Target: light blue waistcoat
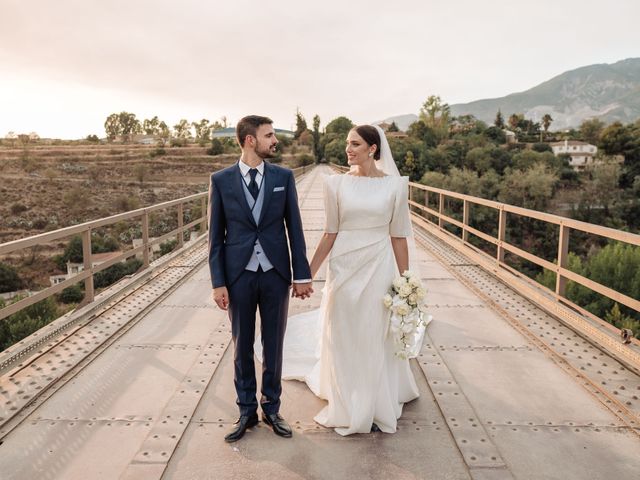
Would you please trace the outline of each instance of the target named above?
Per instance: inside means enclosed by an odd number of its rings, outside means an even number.
[[[267,257],[258,239],[256,239],[252,255],[245,269],[256,272],[259,265],[265,272],[273,268],[273,266]],[[264,192],[265,180],[263,176],[258,196],[255,200],[249,191],[244,179],[242,182],[244,193],[256,224],[258,224],[264,202]]]

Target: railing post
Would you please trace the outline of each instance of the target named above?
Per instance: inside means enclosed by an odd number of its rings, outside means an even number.
[[[506,231],[506,217],[507,213],[502,206],[501,208],[500,206],[499,213],[498,240],[496,260],[500,263],[504,263],[505,250],[501,243],[505,241]]]
[[[442,228],[444,223],[442,217],[444,213],[444,197],[445,197],[443,193],[439,193],[439,210],[438,225],[441,230]]]
[[[204,234],[207,230],[208,214],[207,208],[208,208],[207,204],[207,200],[204,196],[201,199],[201,204],[202,220],[200,229],[201,229],[200,235]]]
[[[424,190],[424,206],[427,208],[429,208],[429,190]],[[427,211],[426,213],[425,211],[424,216],[425,218],[429,219]]]
[[[556,286],[555,293],[563,298],[565,296],[567,280],[561,275],[560,268],[566,268],[568,265],[568,258],[569,242],[570,228],[561,222],[560,226],[558,248],[558,268],[556,274]]]
[[[178,247],[181,248],[184,244],[184,231],[183,233],[182,228],[184,225],[184,208],[182,203],[181,202],[178,206],[178,227],[179,231],[178,236]]]
[[[149,214],[146,209],[142,217],[142,232],[143,254],[143,268],[147,268],[150,264],[149,255],[149,220]]]
[[[469,225],[469,203],[465,198],[463,201],[463,227],[462,238],[465,243],[468,241],[468,232],[466,227]]]
[[[92,268],[91,235],[91,229],[89,228],[82,233],[83,266],[83,270],[91,272]],[[93,302],[95,297],[93,273],[84,280],[85,292],[83,303],[86,304]]]

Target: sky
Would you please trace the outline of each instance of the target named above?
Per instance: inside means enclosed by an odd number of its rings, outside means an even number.
[[[104,136],[104,121],[109,114],[126,110],[141,119],[157,116],[171,126],[184,117],[190,121],[226,117],[232,125],[247,113],[271,116],[277,128],[294,128],[297,108],[311,125],[313,116],[318,113],[323,125],[342,114],[356,123],[368,123],[399,114],[416,113],[429,95],[437,95],[451,105],[523,91],[568,70],[596,63],[610,63],[640,55],[639,0],[610,0],[606,3],[581,0],[494,0],[483,2],[475,0],[325,0],[321,2],[237,0],[184,0],[180,2],[161,0],[0,0],[0,138],[9,132],[22,133],[37,132],[41,137],[74,139],[93,134]]]

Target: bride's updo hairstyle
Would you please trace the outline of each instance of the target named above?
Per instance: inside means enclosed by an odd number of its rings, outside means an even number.
[[[361,125],[353,128],[356,132],[369,146],[376,145],[376,150],[373,157],[376,161],[380,159],[381,151],[381,141],[380,136],[376,128],[370,125]]]

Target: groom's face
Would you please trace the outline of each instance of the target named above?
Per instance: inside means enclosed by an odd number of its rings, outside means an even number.
[[[276,153],[276,147],[278,143],[273,126],[270,124],[264,124],[259,126],[256,132],[256,138],[255,153],[260,157],[264,159],[274,157]]]

